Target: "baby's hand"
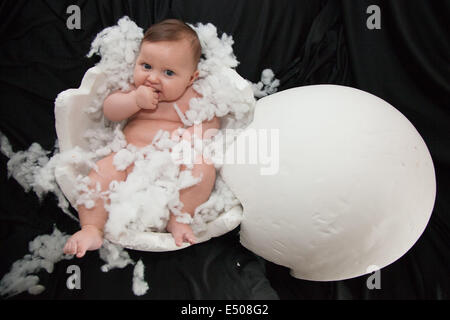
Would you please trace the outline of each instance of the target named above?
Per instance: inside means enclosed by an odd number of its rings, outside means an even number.
[[[136,89],[135,94],[136,103],[139,108],[144,109],[154,109],[157,107],[158,101],[158,94],[157,94],[155,89],[142,85]]]

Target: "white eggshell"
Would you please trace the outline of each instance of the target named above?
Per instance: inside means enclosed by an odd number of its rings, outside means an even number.
[[[99,68],[93,67],[86,72],[79,88],[65,90],[58,95],[55,101],[55,126],[58,139],[58,144],[61,152],[69,151],[73,148],[78,147],[87,151],[89,150],[88,141],[84,139],[84,135],[88,129],[96,129],[103,126],[103,121],[99,120],[94,120],[84,111],[94,100],[100,87],[105,85],[106,81],[106,76]],[[77,196],[74,186],[78,174],[87,175],[87,173],[79,171],[75,166],[65,165],[58,165],[55,169],[55,178],[62,191],[74,208]]]
[[[430,154],[423,140],[415,128],[400,112],[383,100],[373,95],[353,88],[330,85],[317,85],[290,89],[258,100],[253,123],[238,138],[234,145],[243,144],[246,136],[256,135],[258,142],[258,164],[225,163],[221,174],[242,203],[244,210],[244,218],[241,225],[241,243],[248,249],[272,262],[289,267],[293,276],[297,278],[322,281],[347,279],[372,272],[374,267],[381,268],[397,260],[411,248],[425,229],[433,208],[436,192],[434,168]],[[245,149],[248,154],[255,145],[255,141]],[[265,161],[260,155],[271,155]],[[260,147],[265,144],[270,152]]]

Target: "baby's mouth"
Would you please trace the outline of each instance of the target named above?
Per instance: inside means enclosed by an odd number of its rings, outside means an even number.
[[[153,89],[154,91],[158,96],[158,99],[161,95],[161,90],[159,90],[149,85],[149,87]]]

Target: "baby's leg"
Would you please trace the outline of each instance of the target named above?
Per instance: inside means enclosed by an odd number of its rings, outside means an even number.
[[[188,188],[184,189],[180,191],[180,200],[183,204],[183,212],[188,213],[193,216],[196,208],[201,204],[207,201],[214,186],[216,175],[216,171],[214,165],[205,164],[202,160],[202,163],[193,165],[192,174],[194,177],[198,177],[202,176],[202,180],[197,184]],[[190,226],[176,221],[174,214],[171,214],[167,226],[167,231],[171,232],[177,246],[181,246],[184,241],[194,244],[196,241],[195,237]],[[180,168],[182,171],[188,169],[183,164]]]
[[[75,254],[79,258],[83,257],[87,250],[96,250],[100,248],[103,242],[103,229],[108,217],[108,213],[105,209],[103,199],[99,198],[96,201],[94,206],[89,209],[82,205],[77,208],[79,214],[80,222],[82,229],[70,237],[64,248],[64,253],[69,254]],[[127,171],[117,171],[113,163],[114,153],[110,155],[97,162],[98,172],[92,169],[89,175],[91,182],[90,188],[96,188],[96,183],[100,184],[101,191],[105,191],[109,189],[109,186],[112,180],[123,181],[127,178]]]

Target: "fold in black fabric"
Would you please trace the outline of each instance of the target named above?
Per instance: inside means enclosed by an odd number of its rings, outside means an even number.
[[[47,290],[39,296],[19,295],[15,299],[254,299],[361,299],[450,298],[450,289],[448,271],[450,266],[449,243],[449,171],[450,159],[448,102],[449,98],[449,49],[447,21],[450,13],[448,1],[348,1],[230,0],[226,1],[190,0],[147,0],[143,1],[121,0],[7,1],[0,2],[0,131],[8,137],[15,152],[26,149],[35,141],[47,150],[53,150],[56,137],[54,126],[53,102],[59,92],[79,86],[84,73],[98,61],[98,57],[85,58],[97,33],[126,15],[144,29],[161,19],[176,17],[191,23],[213,23],[220,33],[224,32],[233,36],[235,53],[240,63],[237,70],[244,78],[257,83],[263,69],[271,68],[280,80],[280,90],[311,84],[338,84],[352,86],[375,94],[399,109],[416,127],[429,147],[436,167],[438,192],[435,209],[427,229],[413,248],[398,261],[381,270],[381,290],[369,290],[366,284],[367,276],[338,282],[311,282],[292,278],[286,269],[263,260],[239,245],[238,230],[196,246],[175,252],[151,253],[128,250],[134,261],[143,260],[150,289],[146,295],[137,298],[131,291],[132,266],[104,273],[99,270],[102,263],[97,252],[89,252],[84,259],[59,262],[51,275],[43,271],[38,274]],[[25,192],[14,180],[7,178],[6,157],[0,153],[0,278],[8,271],[12,263],[28,253],[27,243],[38,235],[51,233],[54,225],[69,235],[78,229],[77,224],[60,211],[53,196],[49,195],[40,202],[34,194]],[[79,264],[82,274],[82,290],[68,290],[66,286],[66,267],[71,264]],[[374,4],[381,8],[381,30],[370,30],[366,28],[367,7]],[[81,8],[81,30],[67,30],[67,7],[74,4]]]
[[[302,46],[297,57],[276,74],[280,81],[280,89],[282,90],[299,86],[319,84],[327,84],[352,85],[352,77],[349,66],[349,62],[343,25],[340,10],[340,5],[338,1],[322,1],[320,11],[313,21],[307,37],[304,42],[301,42]]]

